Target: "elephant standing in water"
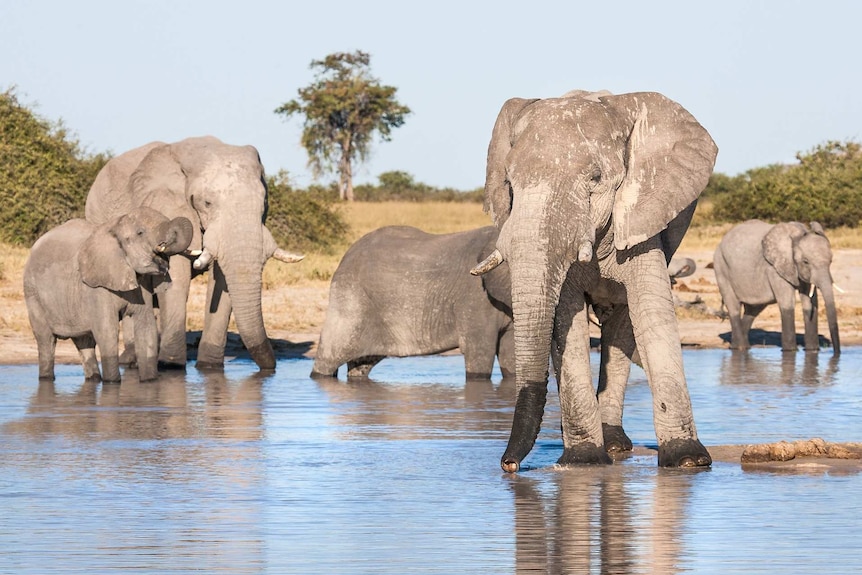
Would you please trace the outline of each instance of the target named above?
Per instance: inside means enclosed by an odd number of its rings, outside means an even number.
[[[192,224],[187,218],[179,217],[171,220],[151,208],[137,208],[100,226],[82,219],[73,219],[51,230],[38,239],[32,248],[24,269],[24,294],[31,326],[37,341],[40,379],[54,380],[54,353],[57,338],[71,338],[80,352],[86,379],[98,379],[100,375],[95,348],[99,348],[102,364],[101,378],[107,382],[120,381],[118,340],[120,316],[134,317],[135,338],[138,342],[138,370],[141,381],[157,377],[157,357],[158,335],[153,308],[153,291],[167,286],[168,257],[186,250],[192,238]]]
[[[389,226],[367,233],[347,250],[332,278],[329,303],[312,375],[334,376],[341,365],[348,363],[348,377],[367,377],[372,367],[387,356],[401,357],[434,354],[458,348],[463,352],[467,378],[489,378],[497,355],[503,376],[513,375],[514,353],[511,324],[511,289],[505,265],[479,279],[470,275],[469,270],[494,250],[498,231],[492,226],[451,234],[431,234],[408,226]]]
[[[547,393],[549,355],[553,360],[559,386],[564,450],[560,464],[609,463],[604,432],[617,428],[632,355],[636,346],[652,391],[659,466],[710,466],[711,458],[697,435],[683,368],[681,347],[667,267],[689,225],[698,198],[713,169],[718,149],[706,130],[682,106],[657,93],[606,94],[577,91],[557,99],[508,99],[499,113],[489,144],[484,203],[500,232],[496,251],[472,271],[483,274],[505,260],[511,273],[515,344],[517,397],[510,439],[501,461],[504,471],[515,472],[532,448],[539,431]],[[588,305],[603,319],[603,358],[598,393],[593,387],[589,358]]]
[[[819,351],[817,290],[823,295],[834,356],[840,355],[840,341],[831,272],[832,250],[823,228],[816,222],[811,222],[810,229],[798,221],[773,225],[757,220],[751,220],[736,226],[727,232],[716,249],[714,257],[714,269],[719,290],[730,317],[731,327],[731,348],[746,349],[750,347],[749,332],[755,318],[767,306],[777,302],[780,310],[782,330],[781,341],[784,352],[797,350],[794,311],[797,291],[801,300],[804,324],[804,346],[806,351]]]
[[[205,322],[197,356],[197,367],[222,368],[229,321],[233,312],[239,334],[251,356],[261,369],[275,369],[275,356],[265,330],[261,304],[263,267],[270,256],[288,262],[302,259],[279,249],[265,223],[267,208],[267,189],[258,152],[253,146],[230,146],[211,136],[186,139],[172,144],[154,142],[115,157],[100,171],[89,192],[86,203],[86,219],[98,224],[130,211],[134,206],[149,206],[170,217],[183,216],[191,221],[195,231],[191,247],[199,255],[195,261],[183,255],[176,255],[170,259],[171,287],[158,297],[161,338],[158,361],[166,366],[184,368],[186,363],[186,307],[192,274],[211,266],[208,282]]]

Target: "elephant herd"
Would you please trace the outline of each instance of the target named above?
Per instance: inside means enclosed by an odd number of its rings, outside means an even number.
[[[348,378],[364,378],[383,357],[431,354],[458,348],[463,352],[467,377],[489,378],[496,357],[504,377],[513,377],[516,391],[512,430],[500,464],[506,472],[517,472],[539,435],[552,365],[559,389],[563,450],[559,464],[611,463],[608,452],[632,449],[622,425],[623,399],[632,361],[643,366],[652,392],[659,465],[667,467],[707,467],[712,457],[698,439],[687,387],[671,287],[673,276],[692,272],[693,262],[672,259],[689,226],[698,199],[712,172],[718,148],[706,130],[679,104],[655,92],[621,94],[575,91],[558,98],[506,100],[492,130],[486,168],[485,207],[494,225],[455,234],[432,235],[410,227],[385,227],[368,234],[349,247],[331,280],[329,303],[311,376],[331,379],[345,363]],[[136,363],[142,380],[157,376],[157,365],[183,367],[186,362],[186,305],[191,277],[208,269],[206,316],[197,359],[198,368],[223,367],[228,323],[232,314],[244,344],[261,370],[275,369],[275,355],[265,332],[261,306],[262,268],[270,256],[290,263],[302,258],[279,249],[265,224],[268,195],[258,151],[203,136],[171,144],[155,142],[117,156],[102,169],[89,192],[84,219],[71,221],[47,233],[34,244],[24,275],[25,298],[39,353],[39,378],[52,378],[56,338],[71,338],[80,351],[86,377],[119,382],[119,362]],[[840,348],[831,279],[829,242],[818,224],[751,222],[732,228],[715,251],[715,271],[721,295],[731,317],[733,348],[746,348],[752,320],[768,305],[777,301],[782,313],[782,347],[795,350],[794,295],[802,294],[806,349],[818,348],[816,289],[823,295],[835,354]],[[590,321],[601,327],[601,358],[597,389],[590,374]],[[125,345],[122,359],[117,339],[121,320]],[[97,345],[103,365],[100,373],[94,352]]]

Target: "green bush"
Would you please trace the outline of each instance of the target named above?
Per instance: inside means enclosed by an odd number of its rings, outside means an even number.
[[[718,178],[712,192],[714,198],[713,217],[718,220],[735,221],[757,218],[772,222],[787,221],[817,221],[829,228],[841,226],[858,227],[862,221],[862,147],[856,142],[832,142],[815,147],[811,152],[797,154],[798,164],[788,165],[773,165],[753,169],[738,177],[726,179]]]
[[[20,102],[12,88],[0,93],[0,242],[28,246],[49,229],[73,217],[82,217],[86,195],[95,176],[109,158],[107,154],[90,155],[84,152],[76,139],[71,136],[61,122],[50,122],[37,116]]]
[[[334,205],[339,193],[334,185],[330,188],[312,187],[307,190],[296,190],[290,185],[286,171],[280,171],[277,175],[268,177],[267,182],[269,194],[268,213],[266,223],[278,244],[287,249],[306,252],[310,251],[331,252],[334,247],[347,239],[348,226]]]

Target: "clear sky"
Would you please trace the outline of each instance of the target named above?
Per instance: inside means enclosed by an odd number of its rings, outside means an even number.
[[[272,111],[313,80],[310,62],[333,52],[362,50],[371,54],[372,75],[398,88],[397,98],[414,111],[390,142],[375,144],[370,161],[355,170],[356,182],[376,182],[380,172],[403,169],[425,184],[469,190],[483,185],[488,140],[499,108],[508,97],[554,97],[574,88],[615,92],[658,91],[682,104],[710,131],[720,150],[715,170],[732,175],[770,163],[793,162],[796,154],[829,140],[862,139],[862,36],[862,2],[851,0],[757,0],[576,2],[435,0],[430,2],[355,0],[260,1],[256,0],[1,0],[0,5],[0,91],[15,85],[19,98],[46,119],[62,119],[89,151],[119,153],[153,140],[175,141],[188,136],[212,134],[231,144],[255,144],[269,174],[284,168],[301,187],[312,181],[300,141],[301,119],[284,120]]]

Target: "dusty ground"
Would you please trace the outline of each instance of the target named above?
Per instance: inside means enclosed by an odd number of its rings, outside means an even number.
[[[268,332],[279,357],[313,356],[328,301],[328,282],[320,282],[265,290],[263,303]],[[685,305],[678,307],[682,345],[689,347],[719,348],[728,346],[730,324],[716,315],[722,308],[713,270],[706,267],[712,262],[712,251],[679,253],[696,260],[698,268],[694,275],[680,280],[674,288],[675,297]],[[0,283],[0,364],[37,362],[36,344],[27,326],[26,311],[20,287],[20,278],[8,277]],[[845,291],[836,294],[842,345],[862,345],[862,250],[836,250],[832,267],[834,282]],[[777,306],[771,306],[755,322],[752,336],[763,345],[776,346],[780,344],[780,321]],[[205,286],[201,280],[195,280],[191,299],[189,345],[192,358],[201,323]],[[57,347],[57,363],[76,363],[80,360],[70,341],[59,341]],[[241,341],[231,332],[229,355],[242,354]],[[820,333],[829,335],[821,306]],[[802,323],[797,304],[797,332],[801,333]]]

